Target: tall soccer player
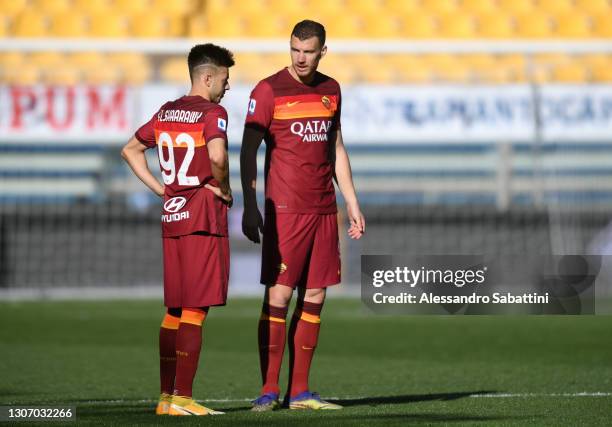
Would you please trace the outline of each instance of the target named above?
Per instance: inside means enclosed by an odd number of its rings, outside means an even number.
[[[304,19],[293,28],[290,41],[291,66],[259,82],[251,93],[241,149],[241,178],[244,195],[243,233],[252,241],[258,244],[263,231],[261,282],[266,288],[258,330],[260,362],[263,385],[260,395],[253,403],[253,411],[268,411],[280,407],[279,374],[286,341],[286,317],[293,290],[298,288],[298,299],[288,332],[288,343],[290,355],[289,382],[285,397],[290,409],[341,409],[339,405],[326,402],[310,389],[308,380],[311,363],[318,340],[321,314],[327,287],[340,283],[340,258],[336,199],[333,181],[334,177],[345,200],[349,222],[348,236],[358,240],[365,231],[365,223],[354,189],[349,159],[343,143],[340,120],[341,102],[340,87],[335,80],[317,71],[318,63],[326,53],[324,26],[316,22]],[[266,143],[265,183],[265,223],[257,206],[256,195],[256,154],[263,138]]]
[[[187,62],[192,85],[189,94],[163,104],[150,120],[140,128],[122,150],[122,155],[138,178],[156,194],[163,198],[162,229],[164,276],[164,301],[167,311],[163,319],[159,335],[161,395],[155,412],[160,415],[214,415],[223,413],[201,406],[192,397],[192,385],[198,365],[202,341],[202,326],[211,306],[225,305],[229,278],[229,252],[227,210],[232,204],[227,149],[227,113],[219,103],[229,87],[229,69],[234,63],[232,52],[213,44],[195,45],[189,53]],[[163,185],[152,174],[146,165],[145,150],[157,147]]]

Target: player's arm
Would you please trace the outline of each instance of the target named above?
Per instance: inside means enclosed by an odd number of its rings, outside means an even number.
[[[206,183],[205,187],[211,190],[219,197],[226,201],[231,207],[232,201],[232,194],[229,181],[229,162],[227,148],[227,141],[223,138],[215,138],[207,143],[208,152],[211,164],[211,170],[213,176],[219,184],[218,188]]]
[[[136,137],[132,137],[124,147],[121,152],[121,156],[128,164],[136,176],[151,190],[160,197],[164,195],[164,187],[151,172],[148,166],[145,153],[148,147],[139,141]]]
[[[244,206],[244,210],[242,222],[242,229],[244,234],[247,238],[255,243],[260,243],[260,231],[263,232],[263,219],[257,205],[256,189],[257,171],[257,152],[265,133],[265,131],[259,127],[251,125],[246,125],[244,129],[240,157],[241,182],[243,191]]]
[[[332,158],[334,159],[334,174],[339,188],[345,200],[347,208],[347,214],[350,224],[348,232],[349,236],[354,239],[359,239],[365,231],[365,219],[360,209],[353,182],[351,168],[348,154],[344,145],[341,131],[339,128],[336,132],[335,150],[333,150]]]

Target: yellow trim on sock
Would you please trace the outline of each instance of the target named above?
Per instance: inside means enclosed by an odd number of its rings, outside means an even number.
[[[183,309],[182,314],[180,320],[181,323],[187,323],[192,324],[198,326],[202,325],[206,316],[206,312],[201,310]]]
[[[166,313],[163,319],[161,326],[163,328],[175,330],[179,327],[180,318],[178,317],[173,316],[167,313]]]
[[[320,316],[314,315],[304,312],[302,312],[300,316],[300,319],[306,321],[310,323],[320,323]]]
[[[267,320],[273,322],[282,323],[286,323],[286,320],[282,318],[274,317],[268,315],[264,313],[262,313],[260,317],[260,320]]]

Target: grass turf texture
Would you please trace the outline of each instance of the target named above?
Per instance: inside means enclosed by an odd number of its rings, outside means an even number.
[[[228,411],[227,415],[207,419],[155,417],[154,406],[158,393],[157,335],[163,312],[162,304],[153,301],[47,302],[0,303],[0,405],[77,405],[77,424],[134,425],[140,424],[181,425],[208,424],[220,425],[456,425],[609,425],[612,421],[612,396],[554,396],[584,392],[612,392],[612,316],[560,317],[440,317],[422,316],[390,317],[371,315],[358,300],[329,299],[323,312],[321,336],[311,375],[311,387],[326,397],[338,397],[345,410],[329,412],[300,412],[283,410],[272,413],[251,413],[246,399],[256,397],[260,386],[256,334],[261,301],[253,299],[232,299],[227,307],[212,309],[205,323],[204,346],[193,394],[214,409]],[[469,397],[479,393],[529,393],[535,395],[518,397]],[[286,385],[286,368],[280,382]],[[229,401],[205,401],[209,398]]]

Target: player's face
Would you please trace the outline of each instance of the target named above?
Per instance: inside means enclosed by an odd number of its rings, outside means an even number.
[[[326,54],[326,46],[320,46],[319,38],[313,37],[303,40],[302,40],[292,35],[290,43],[292,67],[295,73],[302,79],[307,79],[313,75],[317,69],[320,59]]]
[[[219,103],[223,97],[226,91],[230,89],[229,80],[229,71],[227,67],[218,67],[217,72],[213,74],[211,81],[210,93],[212,102]]]

